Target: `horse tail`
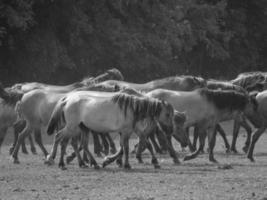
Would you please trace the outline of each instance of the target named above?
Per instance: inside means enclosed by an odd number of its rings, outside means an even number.
[[[47,133],[48,135],[52,135],[55,131],[63,127],[64,124],[66,123],[64,114],[63,109],[66,104],[65,98],[64,98],[60,100],[55,107],[53,112],[51,116],[48,124]]]

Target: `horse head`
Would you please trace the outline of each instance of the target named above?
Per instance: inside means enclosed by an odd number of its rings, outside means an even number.
[[[107,70],[107,72],[106,73],[111,77],[108,79],[113,80],[118,80],[123,81],[124,79],[123,75],[122,74],[118,69],[114,68]]]

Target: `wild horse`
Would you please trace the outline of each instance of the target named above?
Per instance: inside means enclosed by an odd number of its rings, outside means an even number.
[[[128,160],[129,148],[129,141],[130,135],[134,132],[141,138],[145,140],[147,137],[143,135],[149,133],[145,130],[148,129],[155,120],[160,124],[170,127],[175,127],[173,118],[174,116],[174,110],[172,106],[164,101],[160,101],[153,98],[139,97],[122,93],[84,92],[83,91],[70,93],[60,100],[52,115],[48,126],[47,133],[50,135],[57,130],[59,130],[56,135],[54,145],[48,158],[49,161],[55,156],[58,143],[65,138],[70,138],[77,137],[82,132],[87,132],[91,130],[99,132],[115,132],[120,133],[120,149],[117,153],[106,158],[106,159],[103,163],[103,167],[116,160],[121,164],[121,158],[125,153],[124,168],[128,169],[131,168]],[[64,169],[65,167],[63,158],[66,146],[66,144],[62,143],[61,156],[59,166]],[[91,161],[96,167],[98,166],[88,149],[86,142],[83,146],[85,151],[91,159]],[[156,168],[158,166],[158,162],[152,150],[152,162]],[[79,158],[78,152],[76,148],[77,156]]]

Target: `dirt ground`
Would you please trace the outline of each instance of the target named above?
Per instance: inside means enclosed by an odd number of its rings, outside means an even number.
[[[120,169],[114,164],[109,165],[105,169],[95,170],[91,168],[85,169],[79,169],[76,159],[72,164],[67,165],[68,169],[64,171],[60,170],[57,165],[51,166],[44,165],[43,156],[37,146],[38,155],[25,155],[19,153],[21,164],[17,165],[12,163],[8,154],[9,144],[4,145],[1,150],[0,159],[0,199],[4,200],[9,199],[25,199],[29,200],[36,199],[100,199],[147,200],[176,199],[196,200],[233,199],[231,200],[244,199],[267,200],[267,134],[265,133],[257,144],[255,150],[255,164],[249,161],[241,150],[245,140],[243,131],[239,136],[237,147],[240,153],[236,154],[226,154],[223,145],[222,139],[218,136],[215,151],[215,156],[219,164],[211,164],[208,160],[207,154],[204,154],[194,160],[184,162],[180,165],[174,165],[168,155],[157,155],[161,165],[161,169],[153,169],[148,152],[144,152],[144,158],[145,164],[138,164],[134,156],[131,154],[130,163],[133,169],[129,170]],[[45,137],[46,146],[49,151],[51,147],[51,138]],[[226,131],[231,132],[232,129],[229,123],[225,125]],[[179,144],[175,142],[175,146],[178,151],[181,151]],[[131,148],[137,140],[135,138],[131,140]],[[97,158],[97,160],[101,165],[103,158]],[[222,168],[226,163],[231,168]],[[119,137],[114,135],[117,143]],[[227,138],[231,141],[231,135]],[[185,155],[182,153],[181,158]],[[10,139],[5,143],[9,143]],[[69,152],[73,149],[69,148]]]

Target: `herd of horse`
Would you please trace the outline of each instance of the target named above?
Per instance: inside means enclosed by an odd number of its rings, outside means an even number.
[[[188,146],[191,152],[184,157],[184,161],[196,158],[204,150],[205,140],[208,139],[208,153],[210,162],[217,162],[213,154],[217,131],[224,140],[227,152],[236,152],[236,142],[240,126],[244,127],[247,133],[247,138],[243,150],[251,161],[254,161],[253,153],[256,142],[267,127],[267,72],[253,72],[241,73],[234,80],[223,81],[188,75],[174,76],[155,80],[141,84],[126,82],[120,71],[114,68],[96,77],[86,77],[81,81],[68,85],[62,86],[50,85],[36,82],[16,84],[6,89],[0,84],[0,147],[10,126],[14,128],[14,142],[10,150],[14,163],[19,163],[18,154],[21,146],[23,152],[27,153],[24,139],[29,138],[32,153],[37,153],[31,136],[33,132],[36,141],[45,156],[45,164],[54,164],[58,146],[61,147],[59,165],[60,169],[66,169],[64,158],[66,154],[66,148],[69,142],[73,148],[74,152],[66,157],[66,163],[71,162],[76,156],[80,167],[87,167],[87,162],[98,170],[99,166],[88,147],[89,134],[93,135],[94,145],[94,153],[107,155],[102,164],[102,168],[115,161],[119,166],[127,169],[131,168],[129,161],[129,138],[134,133],[138,136],[139,140],[135,151],[138,162],[142,163],[142,152],[147,148],[152,156],[151,162],[156,169],[160,167],[154,151],[158,153],[168,151],[174,163],[179,164],[178,155],[172,144],[172,138],[176,139],[183,148]],[[219,123],[234,119],[233,137],[231,146],[228,141],[225,132]],[[53,146],[49,154],[42,142],[42,130],[46,130],[48,135],[55,134]],[[118,151],[110,134],[115,133],[120,135],[119,147]],[[189,132],[189,127],[194,127],[194,133],[193,142],[190,141]],[[253,134],[249,122],[256,128]],[[79,154],[83,150],[83,157]],[[197,148],[197,140],[199,140],[199,144]]]

